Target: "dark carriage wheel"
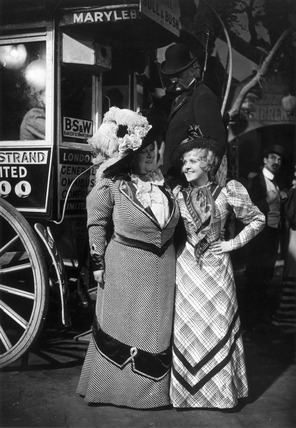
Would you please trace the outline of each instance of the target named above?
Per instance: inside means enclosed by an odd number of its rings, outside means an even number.
[[[33,230],[25,218],[8,202],[0,197],[0,368],[8,365],[23,355],[31,346],[38,336],[42,328],[46,315],[48,300],[48,290],[47,269],[40,244]]]

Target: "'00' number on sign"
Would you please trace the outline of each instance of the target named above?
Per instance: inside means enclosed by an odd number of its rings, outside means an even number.
[[[19,182],[14,186],[14,191],[16,195],[20,198],[24,198],[28,197],[31,193],[31,184],[27,181],[23,180]],[[0,181],[0,197],[6,197],[10,194],[12,190],[12,186],[9,182],[4,180],[5,181]]]

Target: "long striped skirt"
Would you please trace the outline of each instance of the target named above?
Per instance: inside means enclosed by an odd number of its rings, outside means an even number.
[[[174,407],[181,408],[195,407],[200,408],[233,408],[237,403],[239,398],[246,397],[248,393],[244,353],[232,265],[228,254],[217,256],[208,252],[203,255],[200,265],[194,257],[193,247],[187,243],[177,262],[176,298],[173,345],[173,359],[170,392],[171,401]]]
[[[151,354],[159,354],[170,348],[173,322],[173,313],[175,289],[175,251],[172,243],[161,256],[145,250],[126,246],[111,240],[106,253],[106,266],[105,285],[104,289],[98,288],[96,306],[96,319],[102,330],[108,335],[124,344]],[[152,408],[170,405],[169,394],[170,364],[168,364],[166,375],[156,380],[146,373],[139,373],[133,363],[133,359],[129,358],[129,362],[119,365],[105,354],[92,336],[83,366],[77,389],[78,393],[83,396],[88,403],[110,404],[135,408]],[[151,369],[149,361],[146,368]]]

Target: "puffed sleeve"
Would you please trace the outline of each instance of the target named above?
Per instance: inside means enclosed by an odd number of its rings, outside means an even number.
[[[239,182],[235,180],[232,180],[227,183],[225,187],[227,202],[234,212],[236,218],[240,220],[245,226],[238,235],[229,241],[231,244],[233,250],[240,248],[246,244],[263,230],[265,223],[265,216],[252,202],[246,188]]]
[[[93,270],[100,270],[105,268],[104,257],[107,240],[108,231],[112,223],[112,215],[114,203],[113,190],[114,183],[109,179],[102,178],[91,191],[87,197],[87,225],[88,229],[90,250]]]

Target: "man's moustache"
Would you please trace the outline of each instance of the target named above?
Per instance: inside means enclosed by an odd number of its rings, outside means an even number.
[[[193,86],[193,84],[188,85],[188,86],[183,85],[179,83],[174,83],[166,88],[166,92],[169,94],[180,94],[184,92],[191,91]]]

